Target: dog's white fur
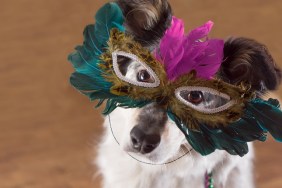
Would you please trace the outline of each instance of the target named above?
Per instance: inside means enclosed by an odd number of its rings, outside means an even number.
[[[217,151],[205,157],[202,156],[194,151],[192,151],[184,157],[170,164],[160,165],[150,165],[138,162],[127,154],[128,151],[134,157],[142,161],[150,162],[157,164],[164,163],[173,159],[183,153],[180,146],[187,145],[187,141],[185,140],[184,136],[172,121],[168,121],[165,127],[165,131],[162,135],[160,145],[150,153],[142,156],[131,152],[130,145],[130,131],[135,124],[136,118],[141,109],[124,109],[118,108],[108,117],[106,117],[104,125],[106,130],[98,151],[97,163],[104,180],[103,188],[183,188],[204,188],[204,174],[212,170],[216,188],[238,188],[243,187],[254,188],[252,173],[252,162],[254,155],[253,146],[249,143],[249,153],[243,157],[229,155],[224,151]],[[114,134],[120,145],[118,145],[111,131],[111,126]]]

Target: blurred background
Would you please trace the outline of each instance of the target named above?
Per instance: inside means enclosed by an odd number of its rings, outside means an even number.
[[[87,98],[81,95],[70,86],[68,80],[73,69],[67,60],[67,56],[77,44],[82,43],[82,34],[84,26],[94,22],[93,17],[98,8],[107,1],[103,0],[1,0],[0,15],[1,20],[0,35],[0,108],[0,188],[100,188],[100,178],[95,176],[95,168],[92,164],[95,154],[95,148],[101,135],[102,131],[100,110],[93,110],[94,104],[89,102]],[[186,22],[186,30],[199,26],[208,20],[213,20],[215,24],[211,37],[225,38],[231,35],[254,38],[268,46],[278,64],[282,65],[282,39],[281,35],[282,23],[282,0],[277,0],[217,0],[170,0],[175,14]],[[255,177],[259,188],[282,188],[282,182],[282,145],[269,138],[266,143],[256,143]],[[282,88],[276,94],[282,98]]]

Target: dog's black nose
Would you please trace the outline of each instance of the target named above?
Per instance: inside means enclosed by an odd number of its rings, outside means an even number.
[[[146,134],[140,129],[136,126],[131,130],[130,135],[131,139],[133,148],[137,151],[143,154],[149,153],[153,151],[159,144],[161,139],[159,134]]]

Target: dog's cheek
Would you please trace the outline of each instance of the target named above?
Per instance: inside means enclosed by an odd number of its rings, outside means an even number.
[[[173,159],[178,156],[180,151],[180,147],[182,143],[182,140],[186,138],[184,136],[181,132],[177,127],[174,122],[173,122],[169,120],[166,124],[165,127],[164,131],[162,132],[161,141],[160,145],[156,148],[154,152],[153,152],[155,156],[156,162],[163,163],[163,162],[167,162]]]
[[[106,119],[109,119],[110,130],[117,141],[122,147],[128,144],[129,138],[128,134],[129,135],[131,130],[134,125],[134,121],[136,112],[135,113],[136,109],[130,109],[118,108],[112,112]]]
[[[177,151],[180,147],[182,143],[185,138],[184,134],[182,133],[173,121],[170,120],[166,123],[165,128],[162,137],[163,140],[164,138],[164,142],[163,142],[166,146],[167,147],[171,149],[169,150]]]

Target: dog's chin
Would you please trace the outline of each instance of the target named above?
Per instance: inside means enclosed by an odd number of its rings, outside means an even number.
[[[143,163],[154,164],[158,164],[163,163],[163,159],[161,159],[156,155],[152,153],[148,154],[144,154],[133,152],[128,152],[129,155],[134,159],[139,162]]]
[[[186,144],[182,144],[178,149],[171,149],[170,151],[166,150],[167,151],[163,151],[159,148],[156,148],[153,152],[145,154],[140,153],[135,151],[135,150],[130,147],[125,147],[124,150],[129,155],[134,159],[139,162],[143,163],[154,164],[164,164],[173,162],[179,159],[183,156],[189,153],[192,149]]]

